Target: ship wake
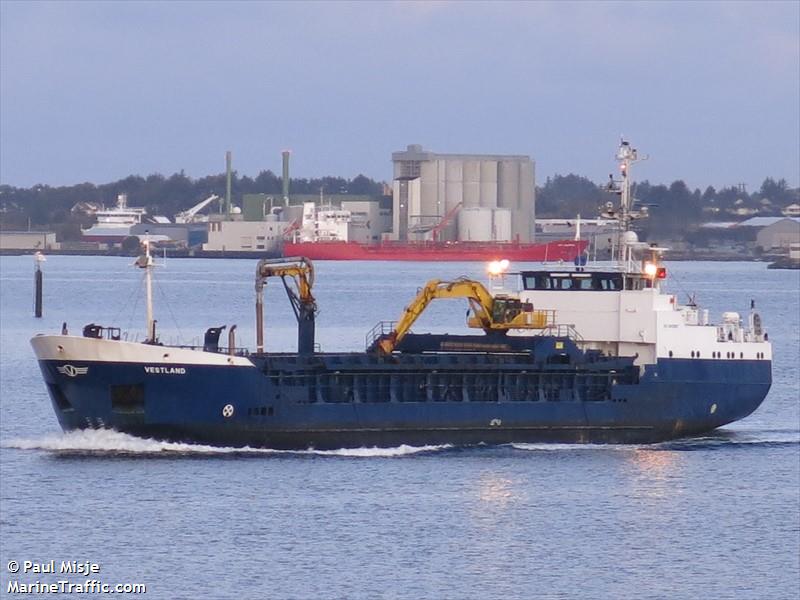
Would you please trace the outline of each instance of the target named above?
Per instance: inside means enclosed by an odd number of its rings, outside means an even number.
[[[1,447],[22,450],[36,450],[65,455],[90,455],[199,456],[236,455],[242,456],[295,455],[372,458],[385,458],[400,457],[440,451],[448,449],[450,445],[413,446],[405,445],[389,448],[364,447],[360,448],[328,450],[282,450],[247,447],[224,447],[190,443],[163,441],[150,438],[142,438],[109,429],[74,430],[60,434],[53,434],[35,438],[20,438],[4,441]]]
[[[593,444],[571,443],[515,443],[510,445],[514,450],[547,452],[599,450],[604,451],[628,451],[640,449],[659,451],[687,451],[727,449],[741,447],[757,447],[800,446],[800,431],[793,429],[748,430],[728,430],[722,429],[703,436],[678,439],[654,444]]]

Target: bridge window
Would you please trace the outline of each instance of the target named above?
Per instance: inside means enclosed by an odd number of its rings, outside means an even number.
[[[523,273],[523,287],[527,290],[558,290],[601,291],[618,291],[623,289],[623,276],[619,273],[587,273],[583,272],[569,273],[554,273],[546,272],[532,273]],[[640,281],[630,279],[628,289],[641,289]]]

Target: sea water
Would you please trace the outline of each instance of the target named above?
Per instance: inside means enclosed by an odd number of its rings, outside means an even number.
[[[685,302],[691,294],[718,322],[721,312],[735,309],[745,316],[754,298],[774,346],[774,385],[763,405],[751,417],[702,437],[649,446],[519,444],[465,448],[442,446],[295,452],[217,447],[146,440],[112,431],[60,432],[28,339],[39,332],[59,332],[64,321],[72,334],[88,323],[121,326],[132,339],[145,331],[142,274],[128,258],[51,256],[44,265],[44,319],[33,319],[33,259],[26,257],[0,257],[0,595],[22,596],[20,585],[83,585],[87,594],[100,585],[146,585],[145,598],[189,599],[290,598],[439,599],[542,598],[797,598],[800,587],[800,271],[767,270],[763,263],[670,262],[668,289]],[[379,320],[394,320],[428,278],[485,277],[479,263],[318,262],[315,292],[320,308],[316,336],[323,350],[363,350],[366,332]],[[237,324],[237,346],[254,346],[254,260],[167,259],[156,271],[155,308],[162,342],[198,343],[206,327]],[[279,282],[267,282],[265,342],[269,350],[292,350],[296,343],[295,320]],[[436,301],[415,326],[415,331],[462,332],[466,305],[458,301]],[[98,566],[92,575],[35,572],[53,561]]]

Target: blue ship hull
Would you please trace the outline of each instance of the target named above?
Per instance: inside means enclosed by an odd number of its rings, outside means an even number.
[[[167,367],[153,367],[141,362],[87,361],[40,359],[39,363],[58,419],[64,430],[105,427],[144,437],[238,447],[246,446],[291,449],[378,446],[539,442],[650,443],[699,434],[746,417],[762,403],[772,383],[770,360],[660,359],[657,364],[639,368],[631,358],[612,358],[580,352],[571,341],[546,338],[529,352],[487,353],[407,353],[381,357],[371,354],[268,354],[250,357],[251,368],[198,364],[172,364]],[[85,368],[86,376],[75,376],[74,367]]]

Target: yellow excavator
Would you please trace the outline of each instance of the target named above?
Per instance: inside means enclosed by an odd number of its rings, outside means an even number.
[[[432,300],[442,298],[461,298],[469,300],[472,315],[466,320],[469,327],[483,329],[486,333],[503,332],[513,329],[543,329],[554,323],[555,315],[553,310],[534,310],[532,304],[523,302],[517,297],[506,295],[493,296],[480,282],[464,278],[451,281],[431,280],[420,290],[416,297],[405,310],[401,318],[390,332],[376,340],[375,349],[382,354],[391,354]]]

